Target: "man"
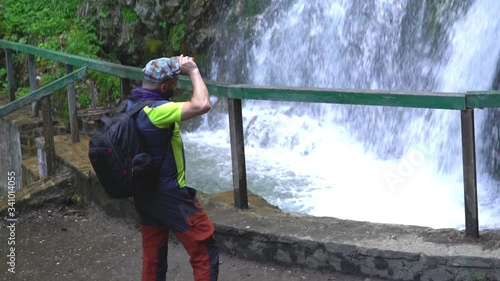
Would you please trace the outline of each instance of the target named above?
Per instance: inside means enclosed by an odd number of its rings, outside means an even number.
[[[199,116],[209,111],[211,107],[208,90],[197,66],[192,57],[180,55],[180,57],[160,58],[150,61],[143,70],[143,85],[131,91],[128,107],[130,108],[137,102],[143,100],[154,100],[152,104],[144,108],[137,115],[136,119],[138,127],[153,159],[154,164],[160,168],[159,187],[153,193],[134,197],[134,202],[140,218],[140,227],[142,235],[143,255],[142,281],[151,281],[166,280],[168,243],[169,230],[173,231],[184,247],[189,255],[195,281],[214,281],[218,279],[219,256],[218,248],[213,237],[214,227],[196,198],[196,190],[186,186],[185,179],[185,164],[182,141],[179,126],[180,122]],[[178,81],[178,76],[181,73],[189,76],[193,87],[193,93],[190,101],[182,102],[174,102],[170,101]]]

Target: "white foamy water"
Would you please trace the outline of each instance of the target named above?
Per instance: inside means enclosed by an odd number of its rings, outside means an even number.
[[[285,211],[366,221],[428,226],[438,228],[464,228],[464,220],[460,122],[460,115],[458,111],[252,101],[244,101],[245,148],[249,189]],[[490,89],[499,55],[500,2],[493,0],[478,0],[452,23],[435,50],[425,39],[422,8],[416,11],[409,10],[409,1],[335,1],[315,3],[303,0],[291,1],[275,1],[261,17],[253,34],[257,40],[244,48],[246,41],[231,40],[243,54],[230,53],[214,65],[213,79],[218,80],[226,66],[236,73],[234,58],[242,55],[248,58],[239,71],[248,76],[249,83],[265,85],[384,89],[457,92]],[[231,165],[227,119],[226,115],[213,112],[199,131],[185,134],[188,184],[208,192],[218,192],[232,189]],[[485,172],[479,175],[480,224],[482,228],[500,228],[500,199],[493,186],[498,185]],[[476,125],[484,121],[484,116],[477,112]]]

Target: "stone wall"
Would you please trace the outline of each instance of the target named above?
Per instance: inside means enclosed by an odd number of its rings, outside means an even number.
[[[234,0],[211,1],[205,0],[171,0],[161,1],[139,0],[119,0],[115,1],[99,0],[100,1],[90,0],[80,6],[80,15],[86,18],[96,26],[96,30],[100,39],[104,44],[104,52],[111,54],[115,54],[118,60],[123,64],[134,66],[144,65],[147,61],[154,57],[184,54],[197,54],[201,57],[214,38],[214,28],[220,15]]]

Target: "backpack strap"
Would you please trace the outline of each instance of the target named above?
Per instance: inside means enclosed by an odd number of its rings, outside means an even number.
[[[131,109],[127,110],[126,112],[129,116],[133,116],[134,115],[141,110],[146,106],[151,104],[155,102],[155,100],[143,100],[134,105]],[[123,102],[125,105],[125,107],[121,108],[122,107],[122,103],[118,108],[117,110],[119,113],[118,109],[121,109],[123,112],[128,102],[128,100],[126,100]]]
[[[124,100],[123,100],[116,109],[115,111],[116,113],[121,112],[125,112],[128,104],[128,99]]]
[[[141,101],[135,105],[129,110],[126,110],[128,104],[128,100],[125,100],[120,103],[115,112],[116,113],[127,113],[128,116],[132,116],[134,115],[141,110],[146,106],[151,104],[155,102],[154,100],[145,100]],[[112,120],[110,117],[106,116],[101,116],[98,120],[102,123],[106,125],[111,125]]]

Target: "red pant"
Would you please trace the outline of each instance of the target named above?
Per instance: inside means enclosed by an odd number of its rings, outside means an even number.
[[[195,281],[214,281],[218,280],[219,260],[219,250],[213,237],[214,227],[195,196],[196,192],[189,188],[168,191],[160,191],[154,196],[147,198],[135,198],[134,201],[140,217],[143,249],[143,260],[142,281],[166,281],[169,230],[173,231],[186,250],[189,255]]]
[[[161,281],[166,280],[168,244],[168,227],[164,226],[147,226],[141,225],[143,248],[143,260],[142,281]],[[189,236],[181,233],[176,233],[176,237],[180,240],[190,257],[189,261],[193,269],[194,281],[216,281],[218,277],[218,268],[219,264],[218,249],[214,239],[211,236],[208,240],[200,241],[196,241]]]

